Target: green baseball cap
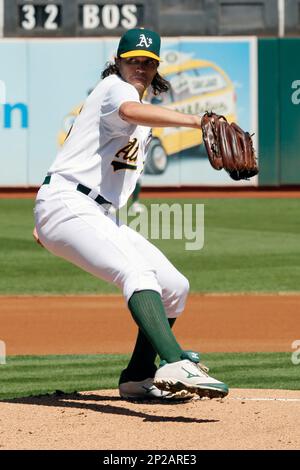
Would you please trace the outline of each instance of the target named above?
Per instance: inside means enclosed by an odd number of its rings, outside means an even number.
[[[117,55],[119,57],[125,58],[129,57],[144,56],[153,58],[160,61],[160,48],[161,40],[159,35],[154,31],[142,28],[135,28],[129,30],[121,37],[118,48]]]

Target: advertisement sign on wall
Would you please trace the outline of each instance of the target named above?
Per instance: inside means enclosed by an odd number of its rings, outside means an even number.
[[[57,40],[3,40],[0,44],[0,80],[6,92],[4,100],[0,101],[0,155],[1,163],[0,186],[35,186],[41,183],[86,96],[98,82],[107,61],[113,59],[119,39],[103,39]],[[170,91],[158,97],[152,96],[150,91],[144,100],[187,113],[201,114],[210,109],[225,116],[230,121],[236,121],[251,132],[257,132],[257,107],[256,38],[250,38],[190,38],[170,39],[164,38],[160,72],[171,84]],[[153,138],[143,176],[143,186],[222,185],[233,183],[224,171],[217,172],[211,168],[203,149],[201,132],[193,129],[175,128],[153,128]],[[257,184],[254,178],[244,184]]]

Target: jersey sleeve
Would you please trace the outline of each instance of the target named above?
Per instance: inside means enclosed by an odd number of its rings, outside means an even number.
[[[120,135],[127,134],[132,132],[136,126],[135,124],[131,124],[121,119],[119,115],[119,109],[122,103],[129,101],[140,102],[139,95],[136,89],[131,85],[125,82],[121,82],[117,84],[113,84],[108,90],[102,103],[100,116],[103,125],[116,135]]]

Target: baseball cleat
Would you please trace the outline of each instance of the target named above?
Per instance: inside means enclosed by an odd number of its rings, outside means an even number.
[[[219,381],[208,375],[207,370],[208,369],[199,364],[194,363],[187,359],[172,363],[166,363],[158,369],[155,375],[153,383],[159,389],[166,392],[177,393],[184,390],[190,393],[196,393],[199,397],[218,398],[223,398],[228,394],[229,390],[226,384]]]
[[[138,382],[134,381],[130,381],[123,383],[119,384],[119,391],[121,398],[127,399],[138,400],[149,400],[180,401],[184,401],[192,399],[194,395],[189,392],[185,390],[181,390],[176,393],[172,393],[168,391],[164,391],[157,388],[153,383],[154,378],[149,378]]]

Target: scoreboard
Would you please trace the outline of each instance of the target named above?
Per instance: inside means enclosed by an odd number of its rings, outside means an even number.
[[[163,36],[201,36],[252,35],[273,36],[292,35],[299,36],[300,30],[300,0],[274,0],[0,0],[0,37],[80,37],[103,36],[120,36],[128,29],[136,27],[143,27],[153,29]],[[277,8],[277,4],[282,6],[281,10]]]
[[[139,26],[154,27],[156,22],[156,16],[155,1],[140,0],[136,1],[124,0],[111,1],[103,0],[55,0],[51,1],[39,0],[0,0],[3,4],[3,36],[8,37],[67,37],[90,36],[114,36],[123,34],[125,30]]]

